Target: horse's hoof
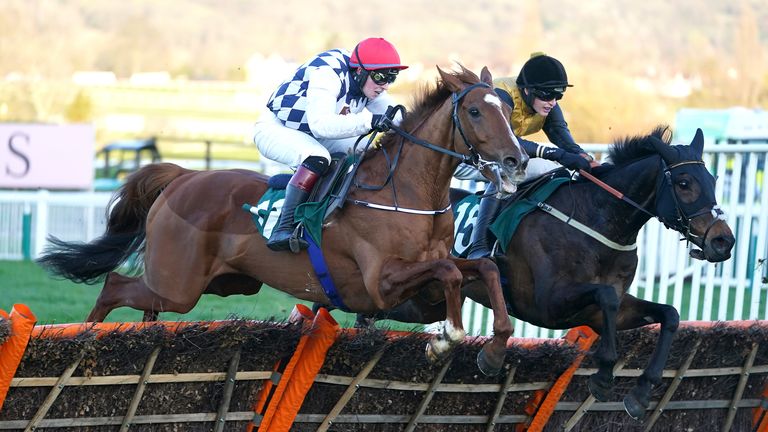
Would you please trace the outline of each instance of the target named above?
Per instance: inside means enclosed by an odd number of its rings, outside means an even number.
[[[450,351],[450,346],[443,347],[443,349],[439,349],[435,346],[433,344],[441,345],[446,343],[444,341],[432,342],[432,341],[427,344],[425,354],[428,361],[433,364],[438,363],[448,357],[447,356]]]
[[[503,357],[498,361],[494,361],[486,354],[485,350],[480,350],[478,354],[476,359],[479,370],[486,376],[497,376],[500,372],[503,365]]]
[[[642,421],[645,415],[647,407],[647,404],[644,406],[641,401],[637,398],[630,392],[624,399],[624,407],[626,411],[634,420],[638,421]]]
[[[648,395],[649,392],[644,392],[636,387],[635,387],[624,397],[624,407],[627,412],[634,420],[641,421],[644,417],[650,402]]]
[[[613,395],[612,384],[612,380],[607,382],[597,377],[597,374],[594,374],[589,377],[588,382],[588,387],[590,392],[595,398],[597,400],[601,402],[606,402],[610,400]]]

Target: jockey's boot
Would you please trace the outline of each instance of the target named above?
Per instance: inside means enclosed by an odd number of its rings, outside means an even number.
[[[297,254],[299,250],[308,248],[307,242],[299,237],[297,250],[293,250],[290,246],[290,241],[294,231],[296,207],[306,202],[316,182],[326,171],[329,163],[324,157],[310,156],[301,164],[291,178],[286,188],[286,193],[280,217],[267,242],[267,246],[274,251],[281,251],[290,249]]]
[[[489,226],[496,217],[502,201],[492,195],[481,198],[477,217],[472,232],[470,248],[468,252],[467,259],[475,259],[491,257],[492,252],[491,248],[496,239],[492,232],[489,231]],[[495,193],[495,188],[492,183],[486,191],[486,195]]]

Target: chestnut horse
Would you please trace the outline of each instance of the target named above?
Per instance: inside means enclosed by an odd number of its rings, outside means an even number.
[[[698,130],[690,146],[669,145],[671,135],[666,127],[658,127],[651,135],[626,139],[613,144],[608,153],[612,162],[594,170],[595,175],[617,195],[609,193],[595,182],[582,180],[562,185],[539,206],[559,210],[568,222],[561,221],[550,212],[538,210],[525,216],[506,245],[505,254],[495,257],[504,281],[504,293],[509,314],[538,326],[553,329],[565,329],[586,325],[601,336],[593,355],[599,369],[589,380],[590,391],[600,401],[609,400],[613,384],[613,368],[617,360],[616,331],[628,330],[655,323],[660,323],[659,339],[647,367],[624,400],[626,410],[634,419],[642,418],[649,405],[652,386],[659,384],[679,321],[678,311],[672,306],[639,299],[627,293],[638,266],[638,257],[635,243],[640,229],[652,217],[658,218],[668,227],[680,232],[685,239],[699,248],[691,251],[691,257],[717,263],[729,259],[734,242],[733,234],[716,202],[714,179],[702,162],[703,134]],[[445,304],[429,304],[415,297],[394,310],[376,317],[416,323],[438,322],[445,313]],[[488,307],[492,305],[480,282],[471,282],[462,287],[462,294]],[[452,200],[455,205],[470,192],[453,189]],[[574,228],[581,223],[586,229]]]
[[[388,184],[388,188],[351,187],[346,204],[325,221],[321,248],[341,302],[352,312],[371,312],[390,309],[424,289],[438,292],[447,299],[448,311],[443,333],[430,340],[426,355],[435,361],[465,336],[461,316],[461,284],[464,277],[483,280],[495,315],[494,326],[495,338],[481,350],[477,362],[484,373],[497,374],[503,363],[506,342],[512,331],[500,287],[498,268],[491,260],[458,260],[449,256],[453,241],[453,217],[450,211],[449,189],[452,173],[461,161],[474,162],[491,181],[498,181],[501,191],[512,192],[524,176],[528,158],[513,135],[507,120],[509,112],[493,91],[491,74],[484,67],[480,77],[463,67],[460,72],[440,72],[436,87],[422,90],[411,113],[404,117],[401,130],[383,136],[380,148],[365,152],[356,173],[356,185]],[[97,283],[107,274],[101,293],[87,320],[102,321],[112,309],[125,306],[144,311],[145,320],[156,319],[158,312],[186,313],[195,306],[202,294],[256,294],[263,283],[307,301],[330,303],[305,251],[298,254],[270,251],[248,213],[240,209],[244,203],[255,202],[267,191],[268,177],[244,170],[194,171],[166,163],[150,165],[131,175],[116,196],[105,234],[90,243],[71,243],[52,238],[50,247],[38,261],[52,273],[82,283]],[[143,275],[133,278],[114,271],[136,251],[143,252]],[[391,210],[373,209],[370,204]]]

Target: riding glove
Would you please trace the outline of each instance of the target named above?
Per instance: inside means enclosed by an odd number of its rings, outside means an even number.
[[[392,120],[386,115],[378,114],[374,114],[372,120],[371,126],[373,130],[377,131],[382,133],[388,131],[392,125]]]
[[[579,154],[569,152],[559,148],[545,148],[542,157],[555,161],[572,170],[578,170],[582,169],[590,172],[591,166],[590,162]]]

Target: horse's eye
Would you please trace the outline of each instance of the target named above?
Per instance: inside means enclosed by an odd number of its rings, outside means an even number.
[[[468,110],[469,114],[473,117],[478,117],[480,114],[480,110],[475,107],[473,107]]]
[[[678,187],[679,187],[682,189],[688,189],[689,187],[689,181],[684,179],[683,180],[679,180],[677,183]]]

